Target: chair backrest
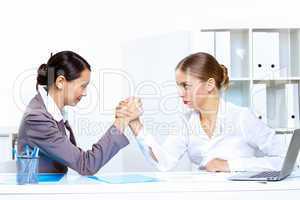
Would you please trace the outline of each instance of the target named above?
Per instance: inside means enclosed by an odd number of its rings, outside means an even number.
[[[17,169],[16,168],[16,161],[14,160],[10,161],[6,161],[0,162],[0,173],[16,173]]]

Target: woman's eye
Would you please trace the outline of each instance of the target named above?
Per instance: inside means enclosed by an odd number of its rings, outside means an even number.
[[[186,84],[185,83],[183,87],[186,89],[190,88],[190,85]]]
[[[186,90],[192,87],[191,86],[191,85],[184,83],[180,83],[182,84],[178,84],[178,86]]]

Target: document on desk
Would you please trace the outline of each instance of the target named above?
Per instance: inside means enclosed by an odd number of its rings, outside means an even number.
[[[39,183],[44,182],[48,182],[46,183],[53,182],[59,182],[64,176],[64,174],[58,173],[52,173],[54,174],[46,173],[40,173],[38,176],[38,181]]]
[[[128,175],[120,175],[102,176],[89,176],[87,177],[101,182],[103,182],[113,184],[121,184],[134,183],[138,183],[155,182],[159,182],[160,180],[156,178],[148,176],[141,175],[135,174],[132,174]]]

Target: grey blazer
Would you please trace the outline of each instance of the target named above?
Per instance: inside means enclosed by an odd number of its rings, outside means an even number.
[[[103,166],[121,149],[129,144],[129,142],[125,135],[122,133],[113,125],[109,128],[105,134],[98,142],[93,145],[91,150],[85,151],[76,146],[76,142],[72,130],[68,129],[70,132],[70,140],[67,136],[65,130],[65,125],[63,121],[58,122],[53,119],[52,115],[48,112],[40,94],[38,93],[29,103],[23,117],[19,128],[18,143],[18,150],[19,152],[23,150],[25,144],[28,144],[32,148],[36,146],[40,148],[39,172],[56,173],[66,173],[69,167],[76,171],[82,175],[90,175],[94,174]]]

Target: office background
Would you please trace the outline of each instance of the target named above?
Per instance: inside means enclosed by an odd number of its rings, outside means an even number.
[[[295,1],[260,1],[256,0],[248,1],[169,1],[66,1],[51,0],[37,1],[32,0],[24,1],[0,1],[0,19],[1,29],[0,46],[2,71],[1,80],[0,126],[3,133],[15,131],[21,119],[25,106],[35,93],[35,80],[37,67],[50,57],[50,53],[68,49],[77,52],[87,59],[93,67],[92,81],[89,90],[88,96],[80,102],[77,108],[70,108],[69,118],[74,127],[79,145],[85,149],[91,147],[92,143],[98,140],[113,120],[114,108],[120,100],[132,95],[137,94],[145,99],[145,122],[161,142],[165,139],[165,130],[177,123],[172,111],[182,109],[174,96],[174,68],[179,60],[196,49],[192,44],[193,37],[189,34],[205,29],[219,29],[276,28],[287,28],[300,27],[298,6]],[[104,167],[102,171],[148,171],[154,169],[146,163],[133,139],[132,144],[125,149]],[[185,157],[176,170],[193,169]],[[11,153],[6,148],[8,137],[1,137],[0,148],[6,151],[5,156]]]

